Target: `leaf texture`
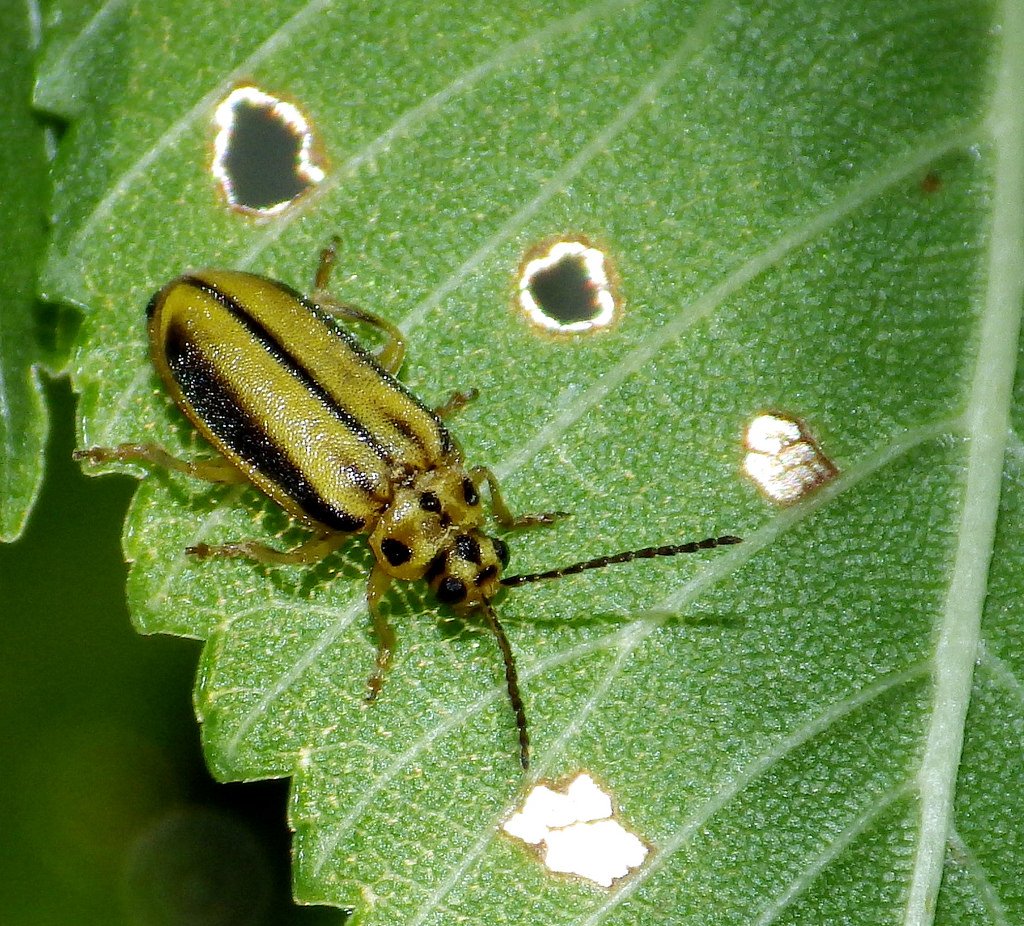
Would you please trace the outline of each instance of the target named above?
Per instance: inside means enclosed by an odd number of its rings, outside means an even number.
[[[21,534],[42,482],[47,423],[37,367],[47,359],[39,335],[39,323],[36,316],[36,273],[44,250],[47,192],[43,130],[31,111],[31,73],[40,28],[27,5],[9,6],[0,11],[0,69],[5,93],[0,108],[0,123],[4,131],[5,143],[12,156],[0,159],[0,186],[4,191],[0,206],[5,232],[0,257],[5,295],[0,316],[0,541],[12,541]]]
[[[1022,778],[1018,334],[1024,262],[1024,128],[1018,94],[1024,66],[1024,23],[1014,2],[678,2],[347,4],[320,2],[255,5],[180,3],[173,13],[109,2],[51,44],[38,95],[77,116],[61,146],[57,227],[45,287],[88,308],[74,367],[84,446],[148,439],[189,457],[204,450],[160,392],[146,359],[142,308],[155,288],[188,266],[248,267],[307,290],[319,246],[341,236],[337,295],[392,319],[410,336],[403,381],[432,405],[460,387],[483,393],[453,424],[470,461],[494,467],[515,510],[571,509],[572,520],[513,538],[513,571],[529,571],[634,546],[735,532],[746,542],[715,554],[640,563],[512,591],[498,606],[517,655],[535,744],[533,776],[554,779],[585,768],[608,788],[628,823],[653,849],[640,871],[607,890],[553,875],[499,829],[524,795],[499,658],[485,628],[455,619],[411,585],[387,597],[401,646],[379,704],[361,701],[373,653],[363,590],[371,556],[358,539],[316,569],[267,569],[241,562],[188,563],[186,545],[252,537],[293,545],[302,534],[251,490],[215,489],[155,472],[142,481],[125,532],[133,613],[140,629],[205,639],[195,699],[210,767],[225,780],[291,775],[297,897],[354,909],[361,923],[1010,923],[1024,920]],[[301,201],[270,220],[239,216],[218,199],[210,170],[215,105],[244,80],[298,104],[313,126],[328,176]],[[536,243],[561,234],[583,234],[611,255],[625,304],[613,331],[569,341],[540,337],[509,309],[520,259]],[[800,417],[840,472],[830,484],[788,509],[771,505],[742,474],[744,428],[765,409]],[[74,97],[66,78],[74,62],[91,93]]]

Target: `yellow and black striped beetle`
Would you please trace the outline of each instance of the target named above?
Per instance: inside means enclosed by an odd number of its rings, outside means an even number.
[[[457,392],[441,407],[429,409],[396,379],[406,350],[402,334],[385,319],[331,298],[326,289],[336,256],[337,240],[322,251],[311,296],[306,298],[283,283],[243,271],[208,270],[186,274],[168,283],[151,299],[147,311],[152,362],[176,403],[220,456],[209,460],[182,461],[155,445],[132,444],[75,451],[74,458],[95,463],[118,461],[155,464],[215,483],[250,482],[314,532],[308,540],[287,552],[250,540],[214,546],[201,543],[187,549],[192,556],[246,558],[269,564],[308,564],[320,561],[354,534],[366,533],[376,561],[368,577],[367,600],[377,640],[376,667],[368,682],[367,700],[378,695],[396,647],[395,632],[378,605],[392,580],[425,580],[440,603],[483,616],[502,652],[509,698],[516,718],[522,767],[529,767],[529,737],[513,652],[490,602],[500,589],[643,558],[689,553],[740,542],[734,535],[622,552],[545,572],[501,578],[510,556],[505,542],[484,532],[480,493],[486,482],[493,516],[505,530],[551,523],[566,515],[559,512],[514,517],[504,502],[495,475],[485,467],[466,467],[461,450],[441,419],[465,405],[475,394]],[[340,319],[371,325],[387,336],[383,349],[373,355],[339,324]]]

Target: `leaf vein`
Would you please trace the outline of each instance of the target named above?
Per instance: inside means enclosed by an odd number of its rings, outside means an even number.
[[[606,11],[625,8],[642,0],[600,0],[575,13],[556,20],[514,42],[499,49],[495,54],[459,75],[446,86],[397,117],[387,129],[363,147],[323,181],[298,209],[291,210],[263,231],[252,248],[242,255],[239,266],[244,267],[251,265],[265,249],[271,246],[293,222],[300,218],[313,202],[324,197],[342,183],[351,179],[362,167],[387,150],[396,139],[412,135],[414,130],[424,124],[448,102],[486,77],[559,35],[579,31],[589,22],[596,19]]]
[[[833,861],[891,805],[914,790],[912,782],[904,782],[872,800],[859,815],[849,822],[847,826],[807,863],[803,869],[789,884],[762,912],[754,922],[752,926],[771,926],[788,906],[809,888],[825,868]]]
[[[581,926],[596,926],[612,910],[628,900],[647,880],[655,875],[680,848],[735,797],[793,751],[843,717],[863,707],[894,688],[914,682],[927,675],[933,664],[929,659],[887,676],[833,703],[815,716],[806,718],[787,735],[737,770],[723,786],[681,823],[676,831],[655,854],[648,864],[613,893]]]
[[[211,90],[200,98],[191,108],[163,132],[155,142],[122,173],[98,202],[70,241],[64,254],[55,263],[54,269],[61,275],[66,274],[70,268],[79,264],[78,255],[84,243],[111,213],[118,202],[138,183],[142,182],[146,172],[162,154],[170,148],[189,128],[210,111],[216,102],[224,96],[227,88],[252,73],[259,63],[273,53],[310,19],[322,11],[330,0],[311,0],[307,4],[266,38],[246,59]]]
[[[994,545],[1013,392],[1024,289],[1024,267],[1019,256],[1024,252],[1024,115],[1019,102],[1019,88],[1024,82],[1024,6],[1014,0],[1006,0],[1001,11],[1003,54],[997,65],[992,101],[986,122],[994,147],[994,190],[986,289],[965,420],[970,438],[958,541],[945,603],[936,628],[935,675],[931,714],[919,779],[921,794],[920,833],[905,913],[905,926],[930,926],[939,893],[949,831],[953,823],[955,791],[988,580],[989,565]]]
[[[1018,703],[1019,707],[1024,708],[1024,684],[1013,669],[1005,660],[991,652],[982,639],[978,646],[979,666],[986,668],[997,684],[1008,690]]]
[[[976,855],[963,839],[955,825],[950,828],[949,840],[951,848],[955,849],[964,870],[970,875],[978,889],[978,895],[991,917],[995,926],[1012,926],[1007,909],[990,879],[986,870]]]
[[[642,343],[583,392],[567,387],[551,404],[558,411],[529,441],[494,467],[498,477],[504,477],[524,466],[542,449],[554,442],[591,408],[596,406],[631,376],[639,371],[686,330],[710,315],[730,297],[795,250],[806,245],[889,187],[901,181],[951,150],[969,145],[976,133],[973,129],[958,127],[955,131],[924,140],[917,148],[903,153],[882,170],[851,186],[844,194],[812,216],[801,218],[798,224],[731,272],[688,305],[684,305],[673,319],[650,333]]]

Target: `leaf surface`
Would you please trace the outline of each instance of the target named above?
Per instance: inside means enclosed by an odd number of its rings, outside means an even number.
[[[132,607],[139,629],[204,638],[196,697],[209,764],[222,779],[292,775],[297,897],[355,908],[362,923],[1009,923],[1024,920],[1021,732],[1020,399],[1016,382],[1024,226],[1021,14],[1014,2],[603,3],[548,5],[524,1],[499,5],[278,3],[254,9],[181,3],[172,15],[109,3],[80,25],[40,91],[79,113],[61,149],[61,199],[47,289],[89,307],[75,364],[84,446],[146,439],[190,458],[204,449],[162,394],[147,363],[142,309],[153,290],[189,266],[252,268],[307,290],[319,246],[341,236],[337,295],[388,317],[410,337],[403,380],[430,405],[463,387],[483,393],[453,424],[470,462],[493,466],[515,511],[569,509],[573,519],[513,538],[513,572],[532,571],[619,549],[734,532],[746,542],[723,552],[639,563],[512,591],[498,606],[518,658],[534,743],[533,777],[557,779],[584,768],[609,789],[625,821],[653,849],[641,870],[607,890],[553,875],[499,828],[524,795],[500,663],[487,631],[432,604],[417,585],[396,589],[387,600],[401,643],[385,692],[371,710],[361,700],[374,653],[364,601],[369,552],[359,539],[315,569],[265,568],[239,562],[188,563],[186,545],[252,537],[293,545],[303,534],[251,490],[215,489],[157,472],[143,479],[125,531]],[[262,222],[225,209],[210,174],[215,105],[243,80],[297,104],[312,124],[328,176],[298,204]],[[521,256],[539,241],[579,233],[606,248],[619,278],[625,315],[612,332],[566,342],[539,336],[509,309]],[[742,433],[754,416],[771,408],[802,418],[840,472],[836,481],[789,509],[772,506],[743,475]],[[72,101],[65,70],[74,59],[90,92]]]
[[[0,84],[5,88],[0,107],[0,118],[7,155],[0,159],[0,216],[4,229],[3,245],[0,249],[0,273],[4,286],[3,306],[0,310],[0,541],[12,541],[20,535],[41,486],[47,423],[37,365],[47,359],[39,337],[39,324],[36,317],[36,280],[45,240],[45,212],[48,195],[42,127],[31,112],[31,84],[39,26],[31,21],[29,5],[7,5],[0,12]]]

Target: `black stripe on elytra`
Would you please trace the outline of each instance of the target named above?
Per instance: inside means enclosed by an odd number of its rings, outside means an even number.
[[[393,416],[387,416],[386,420],[397,432],[411,444],[426,454],[426,446],[420,437],[407,422],[400,418]]]
[[[246,412],[235,393],[212,366],[181,325],[172,325],[167,330],[164,348],[166,361],[175,379],[197,415],[223,443],[234,450],[242,460],[254,467],[283,489],[308,516],[321,524],[340,532],[356,532],[365,525],[365,520],[328,503],[281,450]]]
[[[369,449],[388,465],[393,465],[393,460],[389,452],[351,412],[342,406],[320,385],[298,357],[293,353],[262,324],[249,313],[243,305],[226,293],[205,281],[193,276],[185,276],[182,281],[215,298],[247,331],[254,340],[258,341],[271,357],[289,371],[307,391],[318,398],[325,409],[347,428]],[[346,339],[348,346],[352,346],[350,340]]]
[[[442,455],[447,457],[456,450],[454,439],[440,417],[431,409],[425,405],[400,381],[391,373],[381,367],[375,355],[364,346],[338,323],[335,316],[322,308],[285,283],[278,281],[268,281],[278,289],[302,303],[310,312],[324,322],[330,334],[340,339],[378,373],[387,384],[412,402],[432,419],[440,439],[440,447]]]

